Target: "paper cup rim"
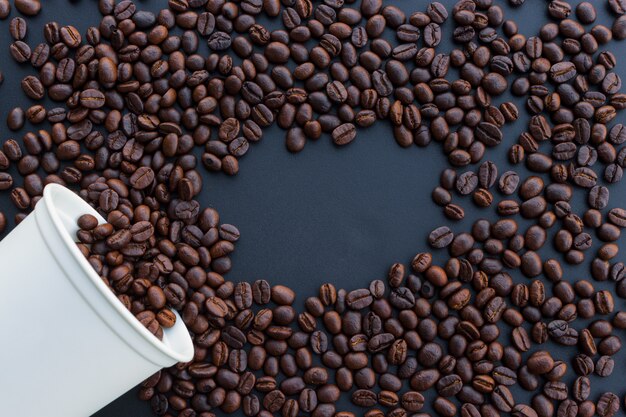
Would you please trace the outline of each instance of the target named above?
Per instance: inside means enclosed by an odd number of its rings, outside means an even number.
[[[144,326],[135,317],[121,302],[105,284],[81,252],[60,218],[55,202],[55,198],[59,197],[76,200],[87,209],[85,214],[91,214],[101,219],[103,218],[88,204],[74,192],[58,184],[49,184],[44,188],[43,197],[48,212],[56,230],[68,249],[74,260],[110,306],[148,343],[165,355],[178,362],[187,362],[193,358],[193,345],[189,334],[185,327],[184,335],[187,339],[179,344],[184,348],[180,351],[176,350],[156,337]],[[136,350],[143,356],[142,352],[135,346],[131,346]],[[174,311],[179,322],[179,315]]]

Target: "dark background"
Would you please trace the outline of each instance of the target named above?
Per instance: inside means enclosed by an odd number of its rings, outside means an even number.
[[[468,198],[455,197],[455,201],[466,209],[466,220],[451,225],[430,199],[430,193],[438,183],[439,172],[448,166],[439,144],[433,143],[427,149],[414,147],[403,149],[396,145],[389,124],[380,122],[371,128],[361,129],[355,142],[344,148],[336,148],[326,135],[316,142],[308,142],[303,152],[294,156],[285,149],[283,131],[276,127],[266,130],[262,142],[254,145],[240,163],[241,171],[235,178],[205,172],[205,188],[200,200],[203,206],[212,206],[219,210],[222,220],[237,225],[242,236],[232,257],[233,269],[226,278],[235,281],[253,281],[260,278],[290,286],[297,291],[299,305],[325,282],[332,282],[339,288],[353,289],[384,277],[389,266],[395,262],[408,263],[417,252],[427,250],[426,237],[433,228],[448,223],[454,231],[467,231],[474,220],[482,217],[495,219],[495,208],[478,210]],[[52,20],[76,26],[83,34],[88,26],[97,26],[100,19],[96,1],[45,0],[39,16],[27,19],[29,26],[27,41],[32,47],[41,41],[43,24]],[[19,87],[20,79],[34,71],[28,64],[18,65],[9,57],[8,19],[0,23],[0,69],[6,78],[0,89],[0,119],[4,120],[10,109],[16,106],[28,107],[32,104]],[[533,0],[513,11],[506,1],[494,0],[505,9],[507,18],[518,21],[521,33],[532,37],[547,20],[544,1]],[[523,114],[518,122],[506,128],[503,144],[485,156],[497,162],[500,173],[507,171],[506,152],[527,123],[523,100],[505,96],[497,101],[514,100]],[[134,389],[95,415],[99,417],[151,416],[150,407],[137,399]],[[624,369],[624,360],[617,360],[613,378],[593,378],[593,399],[606,390],[612,390],[622,397],[626,387],[620,376]],[[403,0],[385,3],[399,6],[406,12],[423,11],[427,3]],[[626,206],[624,187],[611,187],[611,207]],[[588,267],[566,268],[566,280],[589,278]],[[598,8],[599,21],[610,27],[612,21],[603,1],[594,1]],[[12,227],[14,211],[6,193],[0,199],[0,211],[5,211]],[[140,8],[156,11],[167,6],[167,1],[137,1]],[[19,139],[30,126],[19,132],[10,132],[1,122],[2,141],[11,137]],[[451,48],[451,25],[449,21],[444,27],[443,49]],[[621,61],[625,44],[613,42],[605,48],[612,49]],[[554,344],[547,347],[561,358],[575,354],[575,348],[563,352]],[[578,190],[574,207],[581,214],[585,208],[584,195]],[[517,401],[528,400],[528,393],[514,391]],[[549,248],[541,255],[562,259]],[[597,283],[596,288],[614,288],[610,283]],[[617,71],[626,80],[626,70],[621,65]],[[616,298],[616,310],[624,307],[623,301]],[[343,409],[355,408],[348,401],[342,402]],[[512,273],[515,280],[527,280],[518,273]],[[450,11],[454,1],[443,1]],[[435,257],[442,260],[445,254],[440,252]],[[14,8],[10,18],[19,15]],[[504,331],[503,344],[509,335]],[[523,167],[517,167],[518,172],[524,173]]]

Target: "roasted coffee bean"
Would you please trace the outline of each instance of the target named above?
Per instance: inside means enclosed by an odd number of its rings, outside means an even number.
[[[32,56],[32,52],[30,47],[24,42],[18,40],[11,44],[9,49],[11,55],[16,62],[20,63],[24,63],[30,60]]]
[[[620,402],[618,397],[614,393],[608,392],[603,393],[597,401],[596,410],[597,415],[604,417],[609,417],[615,415],[618,411],[620,407]]]
[[[45,93],[44,87],[39,79],[33,76],[27,76],[22,80],[21,85],[24,92],[30,99],[38,100],[42,99]]]
[[[8,0],[3,0],[1,1],[0,2],[0,19],[4,20],[5,19],[9,16],[11,8],[11,5]]]
[[[601,356],[596,363],[594,371],[598,376],[605,377],[609,376],[612,374],[614,367],[614,360],[609,356]]]
[[[349,292],[346,296],[346,303],[351,309],[358,310],[362,309],[368,306],[373,302],[373,298],[369,290],[365,289],[356,290]]]
[[[14,17],[11,21],[9,25],[9,32],[12,38],[17,41],[22,40],[26,37],[28,27],[26,22],[23,18],[19,17]]]
[[[498,173],[496,165],[492,161],[487,161],[480,165],[479,174],[479,180],[481,187],[488,189],[494,185],[497,179],[497,175]]]
[[[345,123],[335,128],[332,133],[333,142],[337,145],[341,146],[346,145],[352,142],[356,137],[356,128],[353,124],[349,123]]]
[[[377,398],[376,394],[372,391],[364,389],[360,389],[353,392],[352,397],[352,402],[356,405],[360,407],[369,407],[374,406],[377,402]]]
[[[428,240],[430,245],[435,248],[442,248],[447,246],[453,241],[454,235],[450,229],[446,226],[441,226],[430,233]]]
[[[501,192],[507,195],[513,194],[516,190],[519,183],[519,177],[516,172],[511,171],[507,171],[500,176],[499,183],[499,188]]]
[[[463,384],[460,376],[453,374],[442,377],[437,383],[437,389],[438,393],[442,396],[447,397],[453,396],[459,393],[462,388]]]
[[[479,180],[477,175],[473,171],[468,171],[458,176],[456,183],[456,188],[459,193],[463,195],[467,195],[471,193],[475,190],[478,185]]]
[[[41,2],[38,0],[15,0],[14,4],[16,9],[21,13],[28,16],[35,16],[40,12],[41,8]]]
[[[70,25],[61,27],[59,31],[60,39],[67,47],[72,48],[77,48],[81,44],[82,38],[79,31],[74,27]]]

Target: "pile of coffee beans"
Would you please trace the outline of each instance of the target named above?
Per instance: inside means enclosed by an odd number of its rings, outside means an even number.
[[[91,215],[83,215],[77,220],[79,248],[94,269],[127,309],[159,339],[163,338],[163,328],[172,328],[177,319],[170,308],[183,309],[186,303],[186,295],[189,289],[201,288],[207,281],[206,269],[210,266],[212,257],[216,259],[232,251],[239,234],[237,228],[229,224],[218,225],[219,217],[213,209],[206,209],[199,218],[197,225],[185,227],[180,231],[182,239],[176,239],[176,245],[169,238],[168,219],[164,213],[151,210],[149,206],[141,204],[135,207],[121,206],[108,213],[107,224],[98,224],[97,218]],[[210,273],[208,279],[221,279],[214,273]]]
[[[133,249],[146,243],[154,234],[154,228],[148,220],[137,221],[130,230],[124,229],[116,232],[111,224],[98,225],[98,218],[91,215],[82,215],[77,222],[80,229],[76,236],[81,243],[79,248],[95,270],[100,274],[104,282],[118,295],[118,299],[130,310],[134,312],[136,318],[158,338],[162,341],[163,335],[163,328],[172,328],[176,321],[176,317],[172,311],[166,307],[167,299],[164,290],[146,277],[151,275],[147,272],[138,272],[138,279],[133,279],[132,273],[135,266],[134,260],[144,255],[146,251],[142,245],[138,256],[134,256]],[[139,302],[141,297],[145,297],[148,304]],[[131,255],[127,260],[124,255]]]
[[[626,329],[626,312],[614,314],[614,301],[610,291],[596,290],[590,281],[580,280],[573,285],[560,277],[557,261],[546,264],[546,275],[554,284],[551,296],[541,279],[515,285],[507,272],[487,269],[487,262],[476,269],[472,256],[463,252],[475,239],[491,241],[486,248],[504,240],[511,223],[476,222],[472,234],[458,237],[453,245],[455,253],[443,267],[434,264],[430,253],[417,253],[408,272],[403,264],[392,265],[385,280],[374,280],[365,288],[346,291],[328,283],[321,286],[318,295],[305,299],[305,311],[297,312],[292,306],[295,300],[294,290],[262,280],[251,283],[216,282],[194,292],[183,312],[183,320],[193,325],[208,318],[207,331],[195,337],[196,357],[193,362],[161,371],[143,383],[139,397],[149,400],[156,415],[209,415],[217,408],[227,414],[242,408],[245,416],[268,416],[279,412],[287,417],[309,413],[316,416],[355,416],[354,408],[340,410],[335,403],[347,395],[355,406],[364,408],[366,416],[429,416],[420,412],[431,395],[434,412],[441,416],[496,416],[506,412],[516,416],[613,416],[622,403],[615,393],[604,392],[595,403],[590,398],[592,377],[610,377],[616,364],[612,357],[621,349],[621,342],[614,329]],[[570,364],[552,355],[549,343],[570,347],[578,353]],[[515,399],[513,385],[535,393],[530,405]],[[586,326],[574,321],[577,313],[583,318],[598,318]],[[570,384],[563,379],[573,371],[577,378]]]
[[[626,129],[617,116],[626,106],[621,79],[615,71],[619,55],[608,50],[609,42],[626,39],[626,1],[572,3],[554,0],[532,5],[550,18],[533,37],[522,34],[495,0],[458,0],[450,9],[435,1],[409,14],[381,0],[240,0],[170,0],[158,14],[142,10],[131,1],[98,0],[102,21],[81,34],[70,22],[48,22],[43,29],[45,42],[28,44],[29,17],[40,12],[40,0],[14,0],[15,16],[9,21],[10,57],[33,71],[20,82],[23,92],[32,100],[52,99],[55,108],[38,104],[9,111],[7,125],[11,131],[34,127],[20,139],[5,139],[0,150],[0,185],[20,213],[14,219],[18,224],[40,199],[45,184],[57,183],[73,188],[107,220],[103,225],[89,214],[78,219],[77,246],[123,304],[158,338],[174,324],[176,309],[191,332],[195,348],[194,360],[159,372],[141,384],[140,395],[158,416],[209,417],[242,409],[246,416],[378,417],[481,416],[550,417],[612,417],[621,409],[624,399],[619,376],[620,331],[626,329],[626,315],[615,298],[626,298],[626,267],[618,259],[621,230],[626,226],[626,209],[611,205],[609,188],[621,180],[626,162]],[[357,289],[339,289],[327,282],[297,310],[294,290],[263,280],[236,283],[225,278],[240,234],[235,226],[220,223],[219,214],[196,201],[204,186],[200,168],[236,175],[240,160],[272,124],[284,129],[287,150],[297,152],[324,135],[340,147],[348,144],[373,123],[387,123],[401,147],[438,145],[449,161],[431,197],[451,222],[434,229],[424,240],[434,251],[420,251],[411,262],[394,263],[386,276]],[[467,205],[494,213],[473,221],[469,231],[454,226],[466,216]],[[613,376],[615,392],[597,392],[592,381]],[[506,144],[507,166],[483,158]],[[597,5],[607,6],[615,19],[607,25],[598,22]],[[506,134],[525,113],[531,116],[526,126],[511,138]],[[8,0],[0,0],[0,19],[13,14]],[[559,259],[541,254],[548,241],[561,255]],[[560,261],[579,266],[577,277],[568,275]],[[588,209],[578,213],[574,200],[585,199]],[[531,7],[522,0],[508,0],[512,6]],[[0,212],[0,233],[8,224]],[[516,100],[498,100],[509,91]],[[269,30],[266,20],[281,27]]]

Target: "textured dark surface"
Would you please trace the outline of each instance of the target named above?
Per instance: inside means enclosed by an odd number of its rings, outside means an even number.
[[[298,292],[298,306],[325,281],[347,289],[365,286],[373,279],[383,278],[390,264],[397,262],[408,263],[416,252],[427,250],[426,235],[435,227],[448,223],[454,231],[466,231],[477,218],[496,219],[495,208],[478,210],[469,199],[455,197],[455,202],[466,208],[466,220],[451,225],[430,199],[430,193],[438,182],[439,172],[448,165],[439,144],[433,143],[426,149],[414,147],[405,150],[396,145],[389,126],[385,121],[365,130],[361,129],[355,142],[344,148],[335,148],[327,136],[307,144],[303,152],[297,155],[288,154],[284,146],[284,132],[275,127],[265,131],[263,140],[252,147],[242,160],[240,174],[233,178],[220,174],[206,174],[201,204],[218,208],[223,221],[237,225],[243,235],[232,258],[234,267],[226,278],[235,281],[263,279],[290,286]],[[96,1],[44,0],[42,14],[27,20],[29,25],[28,43],[32,46],[41,41],[43,24],[51,20],[74,25],[83,33],[88,26],[97,25],[100,19]],[[12,61],[9,54],[8,20],[0,22],[0,67],[6,78],[0,89],[1,139],[19,138],[30,126],[19,132],[10,132],[3,124],[11,107],[32,105],[19,88],[20,79],[34,71],[29,65],[20,66]],[[532,0],[519,9],[511,10],[505,1],[495,0],[505,8],[507,18],[518,21],[522,33],[531,37],[546,20],[544,1]],[[136,399],[136,393],[132,391],[97,413],[97,417],[151,416],[151,412],[146,404]],[[498,163],[500,173],[506,171],[506,152],[524,128],[527,120],[522,99],[514,99],[523,114],[518,122],[506,128],[503,144],[485,156]],[[624,355],[620,355],[613,377],[604,379],[592,377],[593,399],[606,390],[612,390],[622,397],[626,390],[626,384],[621,376],[625,369]],[[610,207],[626,206],[624,186],[612,186]],[[566,268],[566,280],[589,278],[588,267]],[[423,9],[427,3],[403,0],[391,2],[409,12]],[[12,227],[13,209],[6,193],[0,197],[0,210],[6,213]],[[156,11],[168,5],[164,1],[138,1],[139,7]],[[584,194],[579,188],[573,206],[579,214],[585,210]],[[555,357],[563,358],[576,353],[573,347],[562,353],[556,345],[547,345]],[[609,26],[611,22],[603,1],[597,1],[600,20]],[[613,42],[609,46],[622,62],[626,45]],[[444,27],[444,49],[450,48],[450,25],[449,21]],[[517,401],[529,400],[528,393],[514,391]],[[347,401],[342,401],[337,408],[359,411]],[[620,65],[617,71],[626,80],[626,66]],[[547,248],[540,253],[562,259]],[[624,301],[616,298],[616,310],[624,307]],[[511,273],[516,281],[528,280],[517,273]],[[509,332],[503,328],[501,339],[506,343]],[[597,289],[615,287],[593,283]],[[435,257],[442,260],[444,254],[439,252]],[[442,1],[449,7],[455,1]],[[498,102],[513,98],[503,96]],[[623,121],[623,112],[617,119]]]

